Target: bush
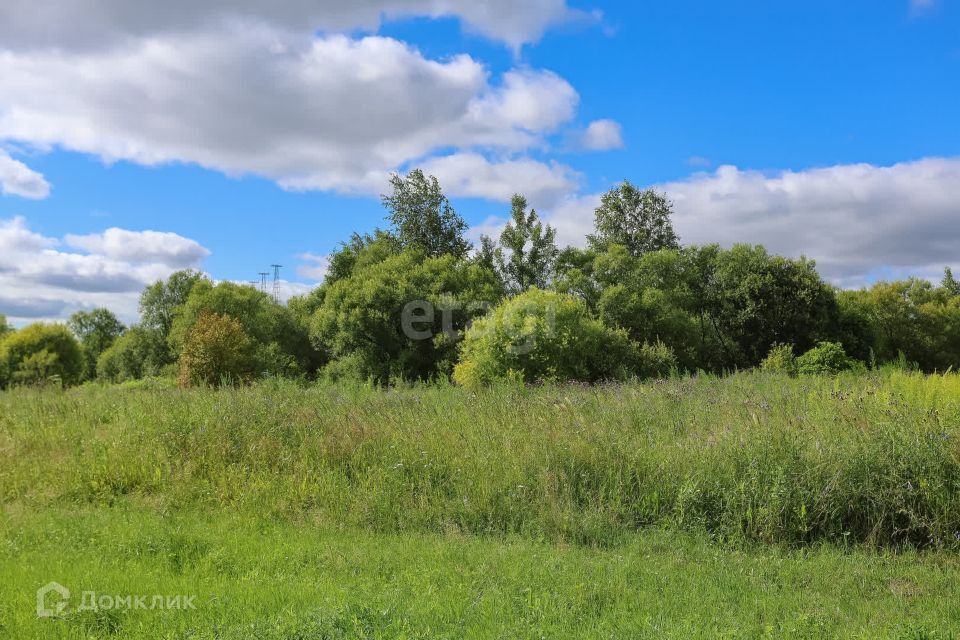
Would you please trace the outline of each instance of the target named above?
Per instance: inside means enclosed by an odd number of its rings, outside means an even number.
[[[797,371],[797,360],[794,354],[792,345],[775,343],[771,348],[767,356],[760,364],[760,369],[765,372],[790,375],[796,375]]]
[[[165,339],[160,331],[138,327],[133,327],[126,332],[101,354],[97,361],[97,377],[110,382],[121,382],[159,375],[166,369],[169,358],[169,352]]]
[[[180,373],[178,381],[182,386],[201,384],[216,386],[225,383],[238,383],[248,381],[252,377],[254,362],[254,345],[238,320],[228,315],[205,312],[198,317],[191,330],[179,359]]]
[[[822,374],[831,375],[854,368],[855,361],[851,360],[846,354],[841,344],[834,342],[820,342],[817,346],[811,349],[796,359],[797,372],[801,374]]]
[[[35,323],[5,336],[0,344],[1,377],[6,377],[6,381],[0,380],[4,384],[36,384],[58,379],[62,384],[69,385],[79,383],[83,370],[83,358],[80,345],[66,326],[59,324]]]
[[[591,316],[584,302],[572,296],[534,288],[501,304],[487,317],[477,320],[467,332],[461,350],[461,359],[454,369],[454,381],[465,386],[476,386],[504,379],[518,379],[527,382],[550,381],[575,381],[592,382],[611,379],[624,379],[635,373],[642,358],[647,358],[646,368],[660,370],[665,354],[663,345],[648,347],[643,357],[624,330],[609,328]]]
[[[641,378],[664,378],[673,374],[677,369],[677,360],[672,349],[662,342],[658,341],[652,344],[644,343],[639,351],[635,374]]]

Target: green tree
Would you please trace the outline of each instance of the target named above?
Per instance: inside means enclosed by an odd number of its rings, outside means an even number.
[[[192,326],[179,359],[180,373],[178,380],[182,386],[203,384],[216,386],[225,383],[237,384],[247,381],[252,377],[254,366],[254,345],[240,321],[226,314],[220,314],[203,311]]]
[[[941,287],[947,291],[950,296],[960,296],[960,282],[955,279],[952,272],[952,270],[949,266],[944,268],[944,275],[941,282]]]
[[[679,248],[679,241],[671,223],[672,205],[665,195],[649,189],[639,190],[627,180],[602,195],[600,206],[595,211],[595,233],[587,237],[590,247],[599,252],[605,251],[611,244],[624,245],[631,254],[638,256],[651,251]]]
[[[10,326],[7,322],[6,316],[4,314],[0,314],[0,340],[2,340],[3,336],[13,331],[13,327]]]
[[[532,288],[526,292],[509,299],[494,309],[490,315],[475,321],[467,332],[461,351],[461,358],[454,371],[455,382],[465,386],[476,386],[509,379],[527,382],[550,381],[573,381],[594,382],[603,380],[628,378],[638,370],[640,356],[638,346],[630,340],[624,330],[609,328],[593,317],[582,300],[569,295]]]
[[[60,324],[35,323],[6,335],[0,343],[0,361],[6,377],[4,384],[38,384],[57,377],[65,385],[78,383],[83,373],[83,357],[80,345],[67,326]]]
[[[354,233],[349,241],[341,243],[340,247],[330,256],[330,262],[324,282],[325,285],[330,285],[337,281],[350,277],[355,269],[361,269],[370,264],[382,261],[401,252],[402,248],[397,237],[390,233],[376,228],[373,234],[362,234]]]
[[[198,271],[192,270],[183,270],[172,273],[166,281],[158,281],[144,289],[140,297],[139,308],[142,326],[159,331],[166,341],[169,335],[180,307],[184,305],[192,289],[200,282],[210,282],[208,278]]]
[[[420,249],[426,257],[438,257],[449,254],[461,259],[467,255],[471,245],[462,237],[467,228],[466,222],[456,213],[443,193],[437,179],[433,176],[427,176],[419,169],[414,169],[405,178],[395,173],[390,179],[393,194],[380,196],[388,212],[388,218],[394,226],[395,234],[403,249]]]
[[[277,303],[268,295],[251,286],[225,282],[214,284],[205,279],[194,285],[185,303],[179,308],[169,335],[169,342],[172,352],[179,355],[185,347],[194,325],[204,313],[228,315],[241,323],[256,352],[254,362],[258,373],[269,375],[284,375],[315,370],[319,363],[318,355],[311,346],[306,325],[298,320],[289,308]]]
[[[522,196],[516,193],[511,200],[511,217],[500,235],[499,244],[495,251],[495,258],[498,271],[510,293],[520,293],[532,287],[545,288],[551,279],[554,264],[559,252],[555,242],[556,230],[540,221],[535,209],[531,209],[527,213],[527,200]]]
[[[97,360],[103,352],[113,344],[126,328],[112,312],[104,308],[97,308],[91,311],[76,311],[66,323],[80,342],[84,356],[84,378],[93,379],[96,375]]]
[[[853,310],[869,324],[869,331],[865,333],[873,340],[871,347],[878,363],[897,361],[901,353],[909,362],[916,363],[924,371],[943,370],[960,367],[960,297],[951,295],[947,287],[936,287],[927,280],[913,278],[901,281],[876,283],[868,289],[844,293],[845,306]]]
[[[97,377],[108,382],[120,382],[161,375],[168,366],[169,348],[166,341],[158,330],[135,326],[129,329],[101,354],[97,361]]]
[[[757,366],[775,343],[793,344],[802,353],[828,337],[835,331],[839,312],[834,290],[822,280],[816,271],[814,262],[803,258],[797,260],[771,255],[761,246],[735,245],[732,249],[716,253],[710,287],[705,293],[708,313],[725,357],[725,368]]]
[[[311,330],[312,341],[331,361],[326,370],[329,375],[373,380],[386,385],[391,379],[422,380],[449,374],[456,358],[456,339],[471,319],[481,315],[503,295],[496,274],[467,260],[459,260],[451,255],[426,259],[420,251],[408,251],[354,271],[351,277],[336,282],[326,291],[322,307],[315,314]]]

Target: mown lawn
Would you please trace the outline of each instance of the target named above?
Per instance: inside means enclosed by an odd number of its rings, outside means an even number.
[[[885,371],[838,378],[791,378],[753,374],[607,386],[504,387],[475,393],[443,385],[389,390],[268,383],[240,389],[181,390],[161,385],[0,392],[0,637],[338,638],[493,637],[844,637],[947,638],[960,626],[960,378]],[[108,596],[194,596],[195,610],[77,610],[86,591]],[[35,591],[52,580],[72,591],[65,617],[37,619]]]

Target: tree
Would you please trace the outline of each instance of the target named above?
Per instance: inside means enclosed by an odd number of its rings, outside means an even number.
[[[960,296],[960,281],[957,281],[953,275],[952,270],[949,266],[944,268],[944,275],[940,286],[947,291],[952,296]]]
[[[474,322],[467,332],[461,351],[461,358],[454,371],[454,379],[459,384],[471,387],[509,379],[527,382],[552,381],[571,381],[594,382],[603,380],[628,378],[638,370],[640,356],[638,346],[630,340],[624,330],[609,328],[593,317],[582,300],[569,295],[534,288],[507,300],[493,310],[491,314]],[[663,347],[658,350],[645,350],[653,357],[663,357]]]
[[[251,378],[253,371],[253,352],[254,346],[239,320],[226,314],[219,314],[204,311],[192,326],[179,359],[180,373],[178,381],[183,386],[204,384],[216,386],[225,383],[235,384],[247,381]]]
[[[114,341],[112,345],[101,354],[97,361],[97,377],[108,382],[120,382],[139,379],[149,376],[161,375],[168,365],[169,347],[159,331],[135,325]]]
[[[205,280],[194,285],[185,303],[179,309],[169,334],[169,343],[173,353],[180,354],[184,348],[194,325],[204,313],[225,314],[239,322],[252,342],[255,351],[254,364],[258,373],[268,375],[284,375],[303,371],[310,372],[318,366],[318,355],[311,346],[306,326],[296,318],[289,308],[277,303],[268,295],[251,286],[227,282],[215,284]]]
[[[466,260],[458,260],[451,255],[426,259],[420,251],[408,251],[354,271],[351,277],[335,282],[326,292],[322,305],[315,314],[311,328],[311,341],[332,361],[324,371],[331,376],[374,380],[380,384],[388,384],[391,379],[424,380],[449,374],[456,358],[456,341],[470,320],[485,312],[503,296],[499,281],[494,273]]]
[[[403,249],[420,249],[426,257],[438,257],[448,254],[458,258],[466,257],[470,244],[462,237],[467,227],[466,222],[456,213],[443,193],[437,179],[433,176],[428,177],[419,169],[414,169],[404,178],[397,174],[391,175],[392,194],[380,196],[388,212],[388,218],[393,225],[397,239]]]
[[[392,234],[377,228],[372,234],[365,234],[353,233],[350,241],[341,243],[338,250],[331,254],[328,269],[324,281],[324,285],[330,285],[339,280],[350,277],[355,269],[362,269],[367,265],[384,260],[401,252],[400,241]]]
[[[679,248],[679,241],[671,223],[672,205],[665,195],[649,189],[639,190],[627,180],[602,195],[600,206],[595,210],[595,233],[587,237],[589,246],[599,252],[605,251],[610,245],[617,244],[624,245],[631,254],[638,256],[651,251]]]
[[[146,288],[141,294],[139,307],[141,318],[141,323],[144,327],[157,330],[166,338],[169,334],[174,322],[178,310],[186,301],[194,286],[201,282],[209,282],[208,278],[198,271],[192,270],[182,270],[173,273],[166,281],[158,281]]]
[[[100,356],[124,331],[125,327],[112,312],[104,308],[98,308],[91,311],[79,311],[74,313],[68,321],[68,325],[80,342],[84,356],[84,377],[89,380],[96,376],[97,361]]]
[[[83,371],[83,355],[79,344],[67,326],[60,324],[35,323],[5,336],[0,344],[0,367],[5,373],[6,381],[0,380],[3,384],[15,383],[28,384],[43,383],[56,377],[65,385],[75,384],[80,381]]]
[[[869,330],[864,333],[872,340],[871,348],[877,361],[890,362],[898,360],[901,354],[911,363],[916,363],[924,371],[943,370],[960,367],[960,297],[951,295],[947,287],[936,287],[924,279],[913,278],[902,281],[876,283],[868,289],[844,293],[845,305],[868,323]]]
[[[493,272],[497,270],[496,253],[497,246],[495,241],[487,235],[481,235],[480,240],[480,245],[473,258],[474,263]]]
[[[527,200],[517,193],[511,200],[511,217],[501,234],[499,244],[495,251],[495,258],[498,270],[509,292],[520,293],[532,287],[545,288],[550,281],[554,264],[559,252],[555,243],[556,231],[548,225],[544,225],[539,219],[535,209],[531,209],[527,214]]]
[[[7,334],[13,331],[13,329],[7,322],[6,316],[4,314],[0,314],[0,340]]]

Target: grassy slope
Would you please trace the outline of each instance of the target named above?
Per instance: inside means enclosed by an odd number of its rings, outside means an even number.
[[[0,563],[0,637],[109,635],[152,637],[461,637],[521,636],[668,637],[857,636],[927,637],[959,627],[957,546],[960,529],[960,375],[928,377],[886,372],[861,378],[792,380],[755,375],[597,388],[498,389],[476,395],[453,387],[389,391],[296,388],[269,384],[243,390],[79,389],[63,393],[24,390],[0,393],[0,500],[3,516]],[[33,618],[33,591],[49,580],[100,593],[197,593],[201,606],[197,612],[82,613],[57,622]],[[925,553],[874,550],[922,546]]]
[[[7,508],[0,530],[0,636],[14,638],[274,638],[647,637],[652,638],[779,637],[946,638],[960,623],[960,559],[948,552],[897,555],[839,551],[831,548],[788,551],[767,547],[739,550],[721,547],[695,536],[651,530],[632,536],[617,548],[597,549],[475,537],[369,533],[263,521],[226,514],[161,516],[151,510],[119,508],[46,511],[42,514]],[[76,602],[84,589],[103,594],[196,594],[195,611],[75,612],[60,620],[34,618],[34,589],[52,579],[71,587]]]

